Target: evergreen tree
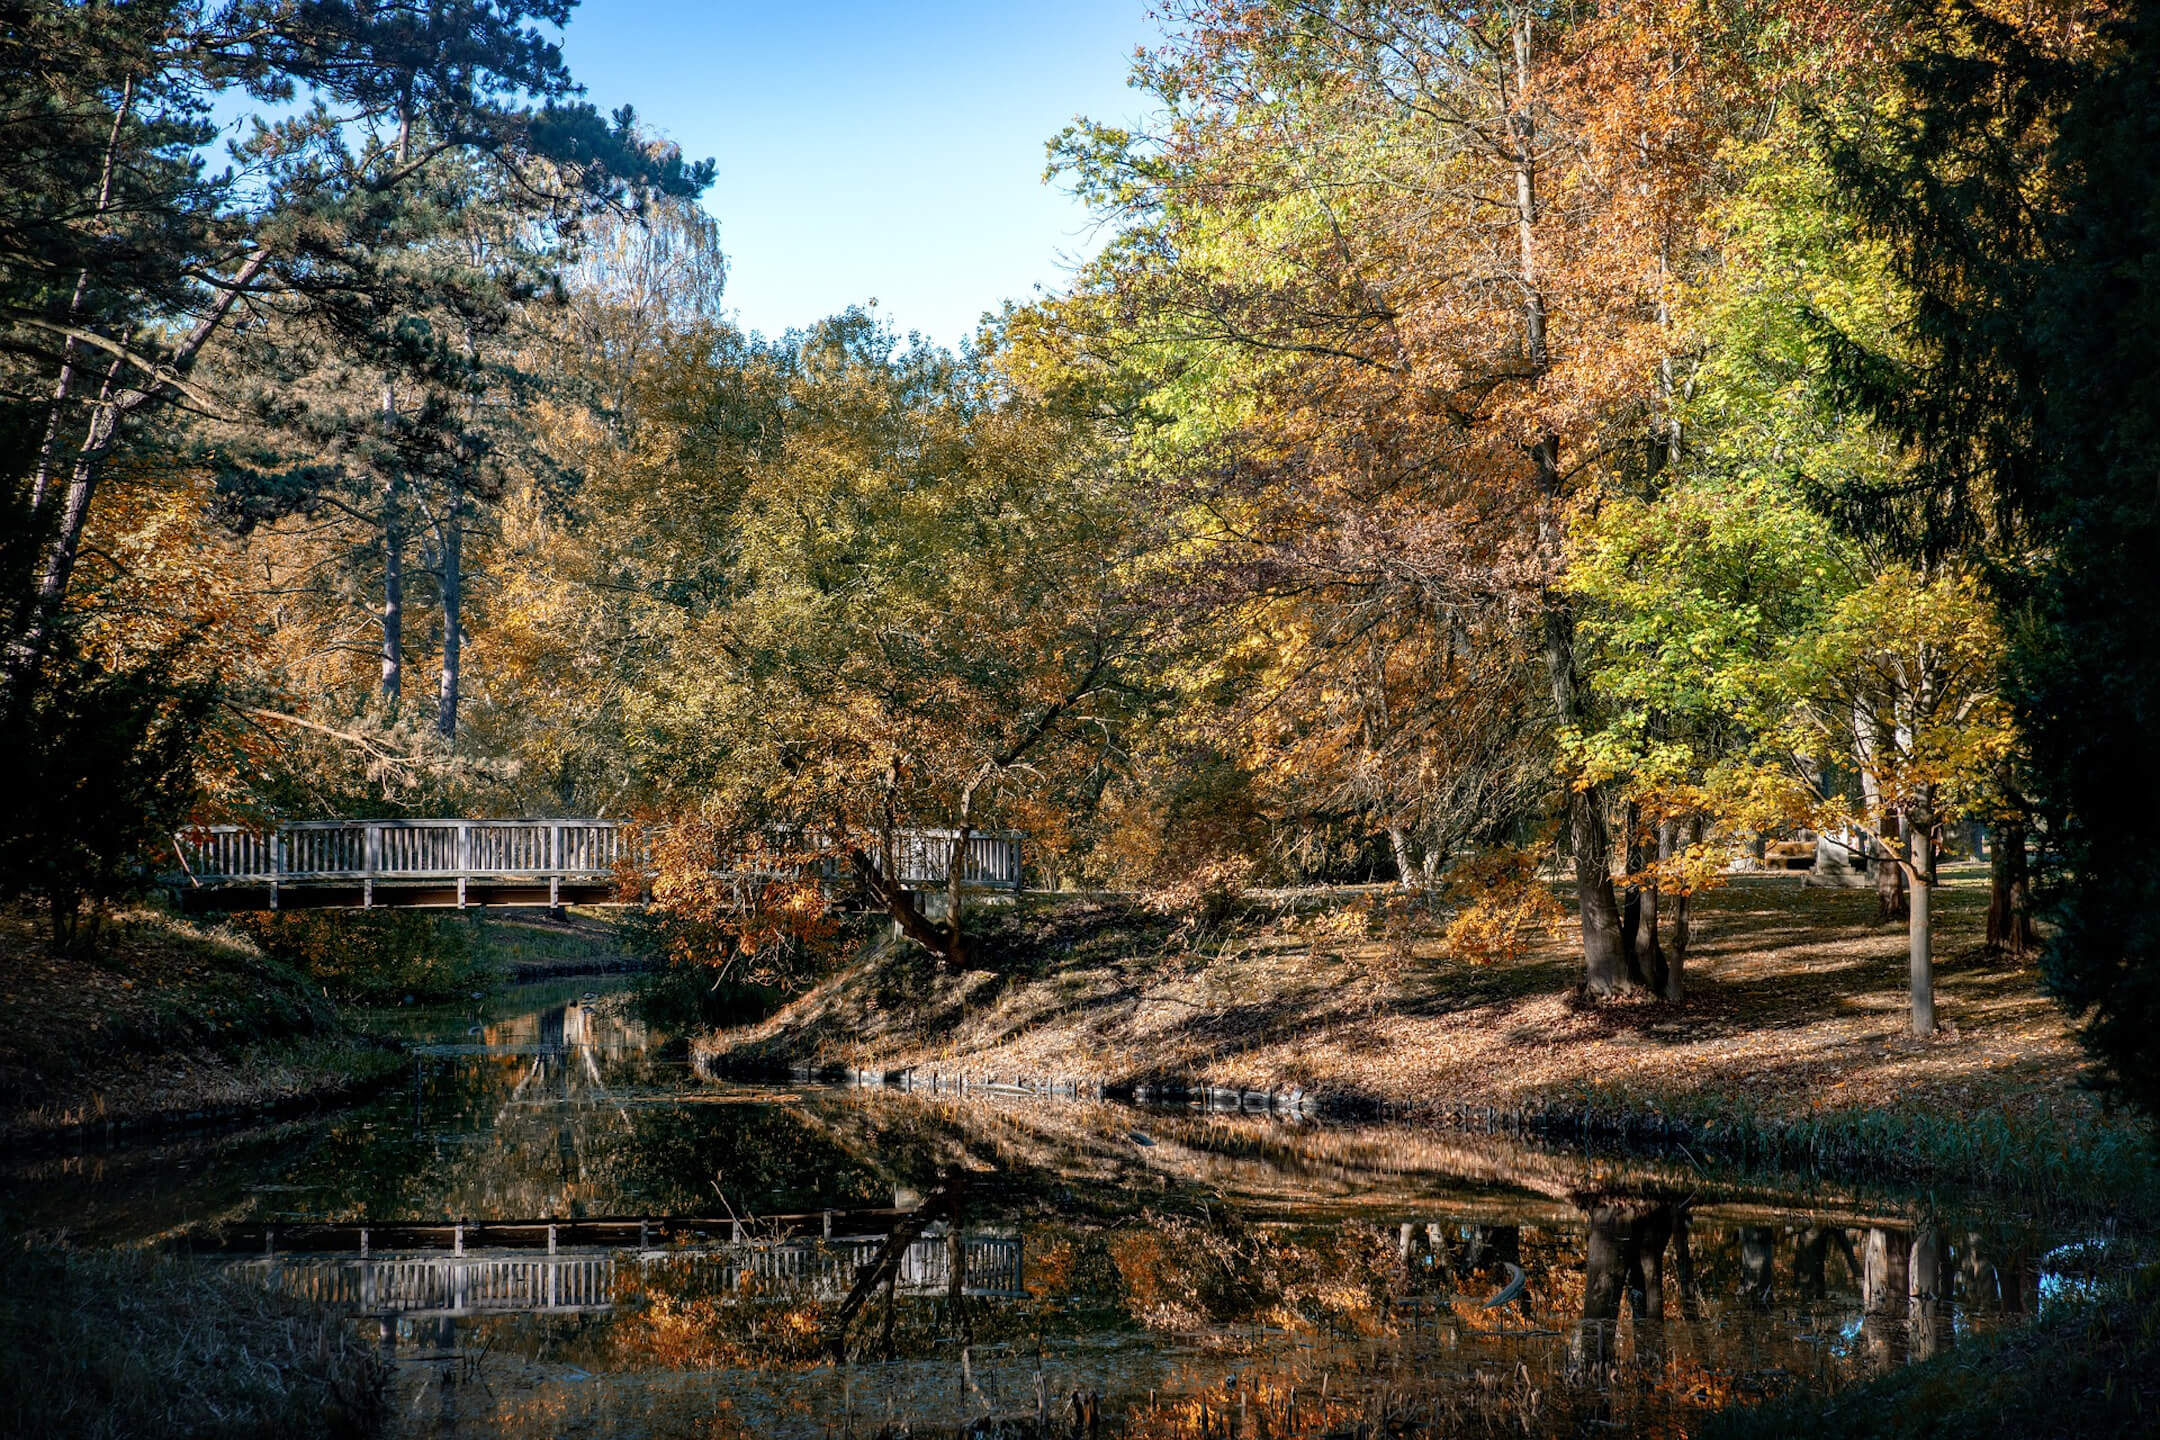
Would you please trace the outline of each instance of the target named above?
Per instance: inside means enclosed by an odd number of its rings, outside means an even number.
[[[2152,1114],[2160,1114],[2160,1057],[2149,1041],[2160,1020],[2160,851],[2150,842],[2160,778],[2152,737],[2160,717],[2160,654],[2149,617],[2160,600],[2160,465],[2154,445],[2160,402],[2153,389],[2160,199],[2149,161],[2160,132],[2160,30],[2146,5],[2095,36],[2066,25],[2023,30],[1953,2],[1931,13],[1903,75],[1903,110],[1873,132],[1829,136],[1828,157],[1871,232],[1888,242],[1910,306],[1897,359],[1826,325],[1820,333],[1839,392],[1908,446],[1913,463],[1894,485],[1854,485],[1820,497],[1841,521],[1923,559],[1979,557],[2010,641],[2006,683],[2030,757],[2027,787],[2046,834],[2041,869],[2051,932],[2042,959],[2049,987],[2080,1021],[2104,1083]]]
[[[2016,578],[2015,687],[2033,756],[2036,798],[2049,825],[2055,926],[2043,960],[2050,986],[2076,1016],[2111,1085],[2151,1115],[2160,1111],[2160,848],[2153,835],[2160,807],[2160,650],[2153,623],[2160,607],[2160,294],[2160,188],[2151,161],[2160,150],[2160,19],[2147,4],[2111,38],[2110,55],[2068,107],[2054,149],[2053,172],[2071,178],[2052,236],[2050,263],[2036,280],[2030,325],[2042,360],[2036,376],[2037,462],[2013,498],[2033,541],[2033,560]]]

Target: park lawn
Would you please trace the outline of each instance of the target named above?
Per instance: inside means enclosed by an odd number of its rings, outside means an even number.
[[[349,1096],[403,1068],[397,1052],[354,1031],[317,987],[236,934],[149,909],[125,913],[113,919],[96,956],[58,956],[47,946],[42,917],[0,909],[0,998],[11,1018],[0,1032],[0,1138],[16,1141],[261,1111]]]
[[[1567,925],[1540,936],[1522,960],[1475,968],[1449,959],[1438,938],[1446,916],[1405,917],[1384,886],[1256,897],[1217,927],[1182,926],[1117,901],[1063,902],[992,919],[977,952],[992,969],[949,975],[897,946],[858,960],[763,1024],[701,1037],[695,1050],[714,1069],[812,1065],[1106,1087],[1168,1082],[1265,1092],[1298,1088],[1327,1108],[1368,1109],[1634,1138],[1664,1137],[1745,1157],[2054,1188],[2088,1186],[2094,1156],[2149,1174],[2138,1134],[2078,1087],[2085,1063],[2065,1016],[2042,994],[2035,969],[1990,956],[1983,947],[1986,877],[1975,868],[1949,873],[1936,898],[1939,1036],[1923,1041],[1908,1036],[1905,931],[1876,923],[1873,891],[1804,888],[1798,876],[1743,876],[1698,899],[1687,1003],[1585,1000]]]

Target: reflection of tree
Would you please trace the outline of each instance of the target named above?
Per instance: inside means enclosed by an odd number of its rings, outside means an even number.
[[[1881,1371],[1891,1369],[1905,1360],[1902,1331],[1910,1296],[1910,1249],[1901,1236],[1882,1227],[1869,1228],[1864,1252],[1862,1350],[1870,1369]]]
[[[1774,1257],[1778,1236],[1774,1229],[1764,1226],[1743,1226],[1740,1231],[1742,1275],[1740,1294],[1744,1304],[1754,1310],[1768,1310],[1774,1297]]]
[[[581,1005],[559,1003],[489,1027],[479,1038],[493,1053],[420,1055],[411,1092],[325,1121],[312,1146],[291,1156],[283,1180],[306,1182],[309,1212],[331,1219],[422,1220],[722,1213],[731,1206],[750,1215],[889,1203],[890,1192],[875,1166],[834,1143],[792,1106],[674,1103],[687,1077],[648,1048],[642,1029]]]
[[[1614,1361],[1621,1301],[1626,1297],[1635,1329],[1636,1358],[1646,1369],[1655,1370],[1664,1364],[1665,1252],[1685,1226],[1685,1207],[1671,1202],[1606,1199],[1586,1208],[1585,1271],[1582,1311],[1570,1347],[1571,1368],[1579,1379],[1596,1382]],[[1682,1277],[1683,1307],[1690,1279]]]
[[[1909,1289],[1909,1348],[1912,1361],[1926,1360],[1946,1351],[1954,1341],[1950,1289],[1953,1273],[1947,1239],[1935,1225],[1923,1225],[1914,1232],[1908,1267]]]

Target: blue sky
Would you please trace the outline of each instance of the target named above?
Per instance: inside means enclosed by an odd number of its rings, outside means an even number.
[[[1072,259],[1098,244],[1086,213],[1059,188],[1042,184],[1043,144],[1077,114],[1121,122],[1138,118],[1144,100],[1124,85],[1133,50],[1159,38],[1143,0],[1075,0],[1071,3],[738,3],[734,0],[583,0],[562,40],[569,67],[603,111],[631,102],[645,124],[678,142],[689,156],[716,158],[719,177],[707,199],[730,260],[729,300],[744,325],[773,334],[874,297],[891,323],[951,346],[973,332],[979,313],[1064,283]]]

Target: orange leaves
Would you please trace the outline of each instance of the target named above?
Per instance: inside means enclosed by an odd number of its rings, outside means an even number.
[[[840,931],[826,901],[816,848],[774,832],[743,832],[693,814],[650,827],[651,917],[666,960],[673,966],[716,970],[721,977],[790,990],[808,982]]]
[[[1457,862],[1448,875],[1447,896],[1459,909],[1444,935],[1445,950],[1453,959],[1474,965],[1520,962],[1549,929],[1566,918],[1550,888],[1537,875],[1537,856],[1522,850],[1494,850]]]

